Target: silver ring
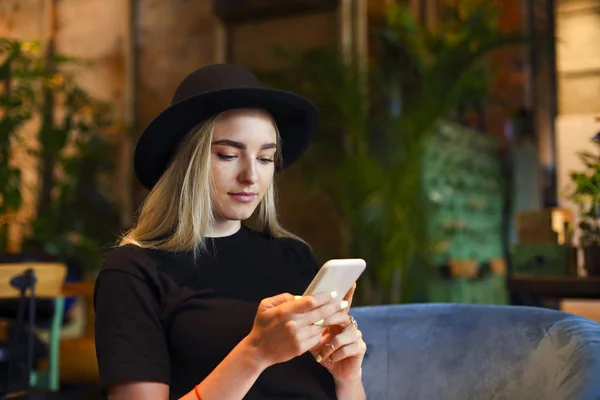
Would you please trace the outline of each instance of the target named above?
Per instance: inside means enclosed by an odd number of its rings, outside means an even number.
[[[329,343],[327,343],[326,346],[330,346],[332,350],[333,353],[335,350],[335,348],[333,344]]]
[[[355,328],[358,329],[358,324],[355,318],[351,315],[350,316],[350,321],[352,325],[354,325]]]

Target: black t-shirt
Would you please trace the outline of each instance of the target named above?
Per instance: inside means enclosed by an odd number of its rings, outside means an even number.
[[[302,294],[318,270],[318,266],[308,246],[296,240],[288,238],[279,239],[242,227],[238,232],[228,237],[208,239],[208,250],[195,261],[192,252],[180,253],[146,249],[131,245],[116,248],[109,253],[96,280],[94,301],[96,316],[96,346],[100,376],[103,387],[120,382],[133,381],[154,381],[170,384],[170,397],[177,399],[193,389],[196,384],[202,381],[251,330],[259,302],[263,299],[282,293]],[[268,399],[298,399],[325,400],[336,399],[332,375],[307,352],[290,361],[272,366],[263,372],[245,398],[249,400]]]

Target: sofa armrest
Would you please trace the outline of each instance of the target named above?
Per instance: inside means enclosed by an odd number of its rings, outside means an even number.
[[[580,317],[568,316],[553,324],[547,331],[540,341],[538,346],[524,366],[520,379],[509,382],[505,390],[507,395],[516,398],[564,399],[600,399],[600,329],[597,323]]]

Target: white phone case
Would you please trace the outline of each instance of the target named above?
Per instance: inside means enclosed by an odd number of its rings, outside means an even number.
[[[362,259],[334,259],[326,262],[321,268],[303,295],[312,295],[320,293],[336,291],[339,296],[345,296],[347,292],[351,289],[353,284],[360,276],[366,267],[366,262]]]

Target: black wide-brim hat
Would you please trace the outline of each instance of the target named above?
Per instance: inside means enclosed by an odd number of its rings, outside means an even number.
[[[265,87],[251,72],[241,67],[229,64],[213,64],[194,71],[183,80],[176,90],[170,106],[160,113],[144,130],[136,146],[134,157],[134,169],[139,180],[148,190],[153,187],[167,168],[179,143],[194,126],[211,117],[227,110],[243,108],[266,109],[274,119],[281,138],[282,168],[288,167],[306,151],[318,125],[318,113],[312,102],[294,93]]]

